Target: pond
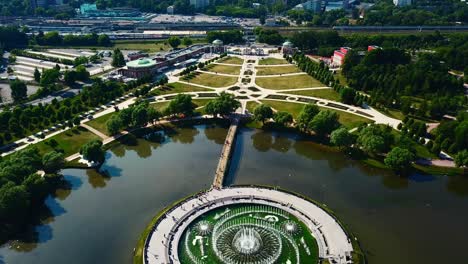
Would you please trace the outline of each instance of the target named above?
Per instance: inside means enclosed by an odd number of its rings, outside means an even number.
[[[464,250],[468,242],[468,179],[459,177],[413,175],[405,180],[389,172],[371,168],[295,135],[266,132],[244,128],[240,129],[227,179],[227,184],[257,184],[278,186],[307,195],[331,208],[359,239],[370,263],[433,263],[462,262],[466,258]],[[108,173],[100,174],[92,170],[67,169],[63,173],[72,186],[71,190],[62,190],[46,201],[54,216],[36,228],[39,235],[35,243],[12,243],[0,249],[0,263],[131,263],[133,249],[140,234],[152,217],[161,209],[179,199],[208,187],[211,183],[227,130],[219,127],[200,125],[195,127],[181,128],[163,144],[139,140],[137,146],[120,145],[110,149],[102,169]]]

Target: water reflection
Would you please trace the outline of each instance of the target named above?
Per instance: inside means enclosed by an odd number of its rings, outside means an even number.
[[[200,132],[196,127],[192,126],[188,127],[184,127],[184,133],[180,133],[176,130],[175,129],[171,130],[167,130],[167,135],[168,133],[170,137],[173,142],[185,144],[189,144],[193,143],[195,138]]]
[[[457,196],[466,197],[468,196],[468,177],[459,175],[455,176],[452,176],[448,177],[447,188],[448,191],[457,195]]]

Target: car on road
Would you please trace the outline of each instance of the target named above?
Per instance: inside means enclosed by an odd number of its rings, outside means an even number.
[[[92,120],[94,118],[93,115],[89,115],[86,117],[90,120]]]

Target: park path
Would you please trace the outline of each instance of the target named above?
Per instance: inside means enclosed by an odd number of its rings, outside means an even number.
[[[281,77],[295,76],[300,75],[307,75],[307,73],[303,72],[297,72],[295,73],[287,73],[281,74],[265,75],[256,75],[256,78],[264,78]]]
[[[108,136],[94,128],[88,125],[83,123],[83,124],[80,125],[85,128],[94,134],[98,136],[103,140],[105,140],[110,137]]]
[[[229,161],[231,157],[233,149],[235,139],[239,123],[239,117],[235,116],[235,117],[231,118],[231,125],[228,131],[222,150],[215,174],[214,180],[213,181],[212,188],[219,189],[223,187],[224,178],[227,172]]]

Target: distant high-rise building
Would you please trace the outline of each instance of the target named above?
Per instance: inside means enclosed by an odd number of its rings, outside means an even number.
[[[311,0],[297,5],[292,9],[296,10],[305,10],[315,12],[320,12],[322,7],[322,0]]]
[[[410,0],[393,0],[394,5],[397,6],[404,6],[411,5],[412,3],[412,1]]]
[[[209,0],[190,0],[190,5],[193,5],[196,9],[200,9],[205,7],[209,5]]]

